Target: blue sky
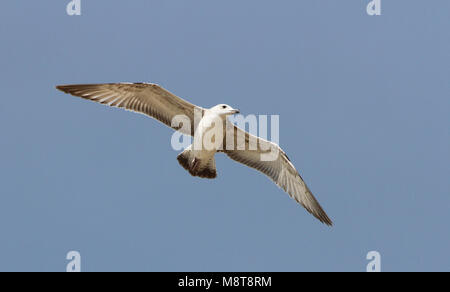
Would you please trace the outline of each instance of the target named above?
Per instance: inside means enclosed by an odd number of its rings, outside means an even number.
[[[66,15],[66,1],[21,1],[3,1],[0,11],[0,133],[0,271],[64,271],[67,263],[66,254],[73,249],[81,253],[83,271],[366,271],[366,254],[373,249],[381,253],[383,271],[449,271],[450,150],[449,123],[450,93],[450,1],[382,1],[382,16],[368,16],[364,9],[369,1],[142,1],[82,1],[82,16]],[[177,153],[170,146],[171,131],[153,120],[128,112],[109,108],[56,92],[56,84],[116,82],[157,82],[176,94],[206,108],[223,102],[240,109],[243,114],[279,114],[281,127],[280,143],[334,222],[333,229],[323,226],[265,177],[220,155],[217,159],[218,179],[209,181],[191,177],[176,161]]]

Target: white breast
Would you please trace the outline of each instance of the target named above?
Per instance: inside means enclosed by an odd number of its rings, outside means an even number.
[[[202,159],[211,157],[216,151],[222,147],[223,139],[223,126],[225,122],[222,117],[214,113],[206,112],[204,116],[199,123],[197,128],[194,134],[194,140],[193,145],[194,153],[195,157]]]

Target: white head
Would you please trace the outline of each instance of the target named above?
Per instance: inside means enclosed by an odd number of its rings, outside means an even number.
[[[224,104],[220,104],[210,108],[210,111],[217,114],[222,116],[226,116],[240,113],[240,111],[229,106],[229,105]]]

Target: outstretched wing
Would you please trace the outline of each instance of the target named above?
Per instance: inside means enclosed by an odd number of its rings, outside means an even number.
[[[147,115],[159,121],[176,130],[178,130],[188,135],[193,135],[195,126],[194,123],[194,113],[197,108],[201,114],[203,109],[188,102],[178,97],[156,84],[142,83],[111,83],[109,84],[90,84],[68,85],[60,85],[55,87],[66,93],[103,104],[115,107],[122,108]],[[179,115],[183,115],[190,119],[190,129],[186,129],[182,128],[182,124],[172,126],[172,121],[174,117]]]
[[[313,195],[294,166],[290,161],[282,149],[276,144],[250,134],[235,126],[228,128],[228,131],[233,131],[234,140],[230,147],[225,147],[224,153],[228,155],[231,159],[257,170],[265,174],[299,203],[309,212],[323,223],[332,226],[332,222]],[[233,150],[225,150],[228,148]],[[224,145],[227,145],[225,140]]]

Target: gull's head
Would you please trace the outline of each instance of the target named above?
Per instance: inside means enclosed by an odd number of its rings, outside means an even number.
[[[240,111],[231,107],[231,106],[224,104],[220,104],[211,108],[210,111],[217,114],[222,116],[226,116],[240,113]]]

